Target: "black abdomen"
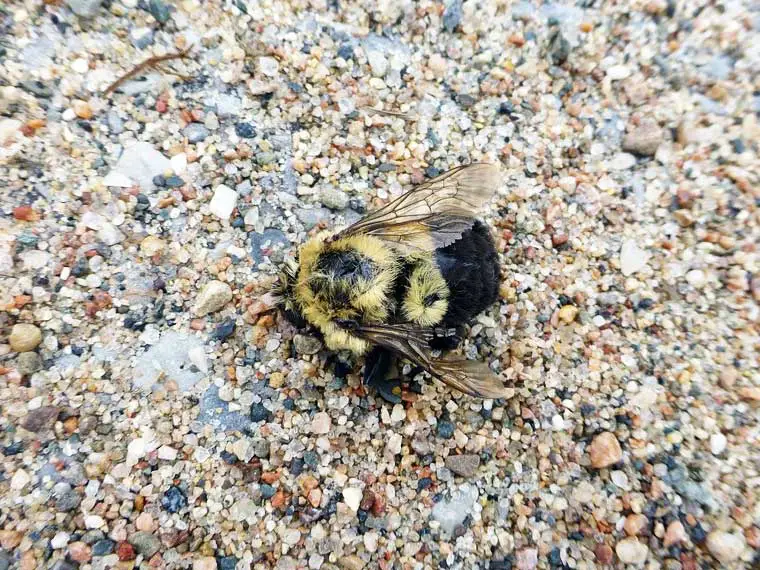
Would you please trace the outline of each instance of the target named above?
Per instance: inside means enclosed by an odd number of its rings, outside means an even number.
[[[436,263],[450,290],[447,312],[443,324],[453,326],[464,324],[497,301],[500,278],[500,267],[496,250],[489,230],[481,221],[476,221],[472,228],[463,234],[459,240],[435,252]]]

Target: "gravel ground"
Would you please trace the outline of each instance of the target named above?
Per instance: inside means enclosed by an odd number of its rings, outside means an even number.
[[[760,14],[757,3],[666,0],[548,4],[473,1],[359,2],[147,0],[11,0],[0,5],[0,183],[0,568],[383,569],[663,568],[669,570],[760,568],[760,375],[758,371],[760,200]],[[396,405],[359,386],[360,362],[324,351],[319,340],[269,314],[266,293],[285,254],[320,227],[346,223],[441,170],[475,160],[501,161],[506,176],[497,201],[486,216],[494,228],[505,271],[500,303],[471,326],[464,351],[489,361],[513,390],[505,401],[481,401],[453,395],[421,375],[412,380]],[[107,96],[106,88],[143,59],[189,48],[186,58],[141,72]]]

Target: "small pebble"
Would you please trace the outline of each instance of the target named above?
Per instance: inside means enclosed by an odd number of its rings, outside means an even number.
[[[361,503],[362,497],[362,490],[358,488],[353,487],[349,487],[343,490],[342,494],[344,502],[354,511],[358,511]]]
[[[621,461],[622,457],[622,449],[615,435],[609,432],[604,432],[594,437],[588,449],[592,467],[599,469],[611,466]]]
[[[236,206],[238,198],[237,193],[232,189],[222,184],[215,188],[213,196],[209,204],[209,210],[211,214],[223,220],[228,220]]]
[[[14,324],[8,339],[10,346],[13,351],[22,353],[34,350],[42,342],[42,334],[39,328],[35,325],[24,323]]]
[[[196,315],[203,316],[220,310],[232,300],[232,291],[229,284],[214,280],[206,284],[197,296],[194,311]]]
[[[640,565],[646,561],[649,555],[649,549],[647,545],[632,537],[633,538],[627,538],[617,543],[615,550],[616,553],[621,562],[625,564]]]
[[[736,533],[730,533],[718,530],[714,530],[707,535],[706,544],[708,550],[720,563],[725,564],[733,562],[740,558],[745,549],[746,545],[743,535]]]

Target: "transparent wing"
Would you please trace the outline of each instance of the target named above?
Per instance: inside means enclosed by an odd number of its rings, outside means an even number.
[[[416,187],[383,207],[373,212],[336,235],[334,239],[359,234],[371,235],[380,238],[398,249],[409,251],[431,251],[450,244],[459,239],[474,223],[474,218],[494,195],[500,179],[498,165],[477,163],[458,167]]]
[[[434,357],[428,345],[433,336],[431,331],[408,325],[353,325],[350,332],[372,343],[390,349],[398,355],[425,369],[433,376],[453,388],[471,396],[496,399],[506,397],[507,390],[500,379],[482,362],[470,360],[456,356]]]

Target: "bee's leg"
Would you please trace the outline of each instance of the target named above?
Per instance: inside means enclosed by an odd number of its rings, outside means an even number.
[[[433,333],[434,337],[430,343],[431,348],[435,350],[451,350],[456,348],[462,341],[464,330],[462,326],[453,327],[445,326],[433,327]]]
[[[379,346],[375,346],[369,353],[364,360],[364,384],[368,386],[376,387],[385,380],[393,365],[393,354],[388,350]]]
[[[363,383],[376,389],[379,394],[387,401],[394,404],[401,402],[401,385],[400,380],[396,378],[392,379],[387,378],[393,366],[395,359],[394,355],[389,351],[380,347],[374,347],[368,354],[365,359],[365,364],[363,376]]]

